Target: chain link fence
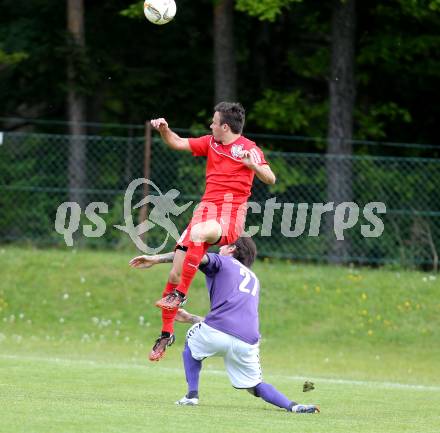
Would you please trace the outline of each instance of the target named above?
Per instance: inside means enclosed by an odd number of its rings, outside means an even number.
[[[258,231],[254,236],[261,256],[302,260],[345,262],[372,264],[394,263],[403,266],[421,266],[437,269],[440,243],[440,160],[431,158],[368,156],[327,156],[323,154],[270,152],[266,150],[265,155],[277,177],[276,185],[267,186],[256,179],[251,200],[257,204],[248,213],[247,225]],[[143,221],[154,207],[154,200],[145,206],[132,209],[146,194],[150,197],[175,189],[181,193],[173,200],[178,207],[192,201],[196,204],[204,191],[205,159],[170,150],[155,136],[149,148],[144,137],[85,136],[75,137],[64,135],[9,132],[0,134],[0,243],[15,242],[42,245],[65,245],[65,238],[54,228],[58,206],[75,198],[81,209],[81,217],[73,236],[73,245],[77,247],[100,248],[135,248],[129,235],[113,226],[124,225],[124,195],[129,184],[134,179],[146,177],[156,184],[147,190],[145,185],[136,188],[130,208],[135,226]],[[319,219],[319,205],[328,203],[327,176],[331,162],[341,172],[349,172],[351,201],[356,203],[353,213],[359,213],[354,225],[347,208],[343,216],[347,227],[343,232],[345,241],[336,239],[335,212],[327,212]],[[172,248],[175,242],[162,227],[150,223],[143,239],[150,248]],[[365,213],[366,206],[372,202],[384,202],[387,213],[374,215],[383,223],[383,232],[377,237],[364,237],[364,231],[375,226]],[[88,237],[83,234],[94,230],[96,223],[85,210],[92,202],[105,202],[108,206],[107,212],[98,213],[105,231],[98,237]],[[191,217],[192,205],[183,214],[169,216],[181,233]],[[72,165],[71,150],[80,140],[85,153]],[[270,232],[262,225],[273,214]],[[81,173],[78,181],[71,183],[76,170]],[[64,226],[69,224],[69,212]],[[264,141],[257,143],[264,149]]]

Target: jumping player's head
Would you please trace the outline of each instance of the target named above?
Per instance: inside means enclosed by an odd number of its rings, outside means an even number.
[[[257,253],[257,249],[254,241],[249,237],[239,237],[235,243],[229,245],[225,245],[220,248],[220,255],[231,256],[242,263],[245,266],[250,268],[255,260]]]
[[[212,123],[210,127],[215,139],[219,141],[223,141],[223,139],[229,135],[234,135],[242,133],[245,121],[245,111],[243,107],[240,103],[232,102],[221,102],[214,107],[214,114]]]

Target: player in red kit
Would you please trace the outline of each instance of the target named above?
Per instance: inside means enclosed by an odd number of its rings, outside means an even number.
[[[172,131],[164,118],[151,120],[151,124],[160,133],[162,138],[169,147],[176,150],[190,151],[195,156],[203,156],[207,158],[206,173],[206,188],[200,204],[194,212],[193,217],[177,244],[172,268],[162,297],[155,305],[162,309],[162,332],[152,349],[149,356],[150,361],[157,361],[164,356],[166,348],[174,342],[174,321],[178,308],[185,302],[188,290],[204,254],[211,245],[231,245],[241,236],[244,226],[248,199],[251,194],[252,183],[255,175],[265,184],[275,184],[275,176],[265,160],[263,152],[250,140],[241,135],[245,120],[245,111],[240,103],[221,102],[215,106],[213,118],[210,127],[212,134],[196,138],[182,138]]]

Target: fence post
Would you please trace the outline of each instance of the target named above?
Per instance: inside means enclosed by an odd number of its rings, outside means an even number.
[[[151,169],[151,156],[152,134],[151,122],[148,119],[145,123],[145,136],[144,169],[144,179],[150,179]],[[147,217],[148,205],[147,203],[141,207],[139,215],[139,224],[145,221]],[[143,199],[149,195],[149,184],[144,183],[143,188]],[[142,234],[142,238],[144,238],[146,234]]]

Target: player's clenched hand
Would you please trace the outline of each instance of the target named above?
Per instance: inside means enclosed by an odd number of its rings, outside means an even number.
[[[247,150],[246,150],[242,152],[242,161],[244,165],[251,169],[255,169],[256,168],[258,164],[255,158],[254,154]]]
[[[145,269],[147,269],[158,263],[157,258],[155,255],[150,256],[144,255],[140,256],[138,256],[129,261],[129,266],[130,266],[134,268]]]
[[[159,118],[155,119],[152,119],[150,122],[153,128],[159,131],[164,129],[168,128],[168,125],[167,121],[163,118]]]

